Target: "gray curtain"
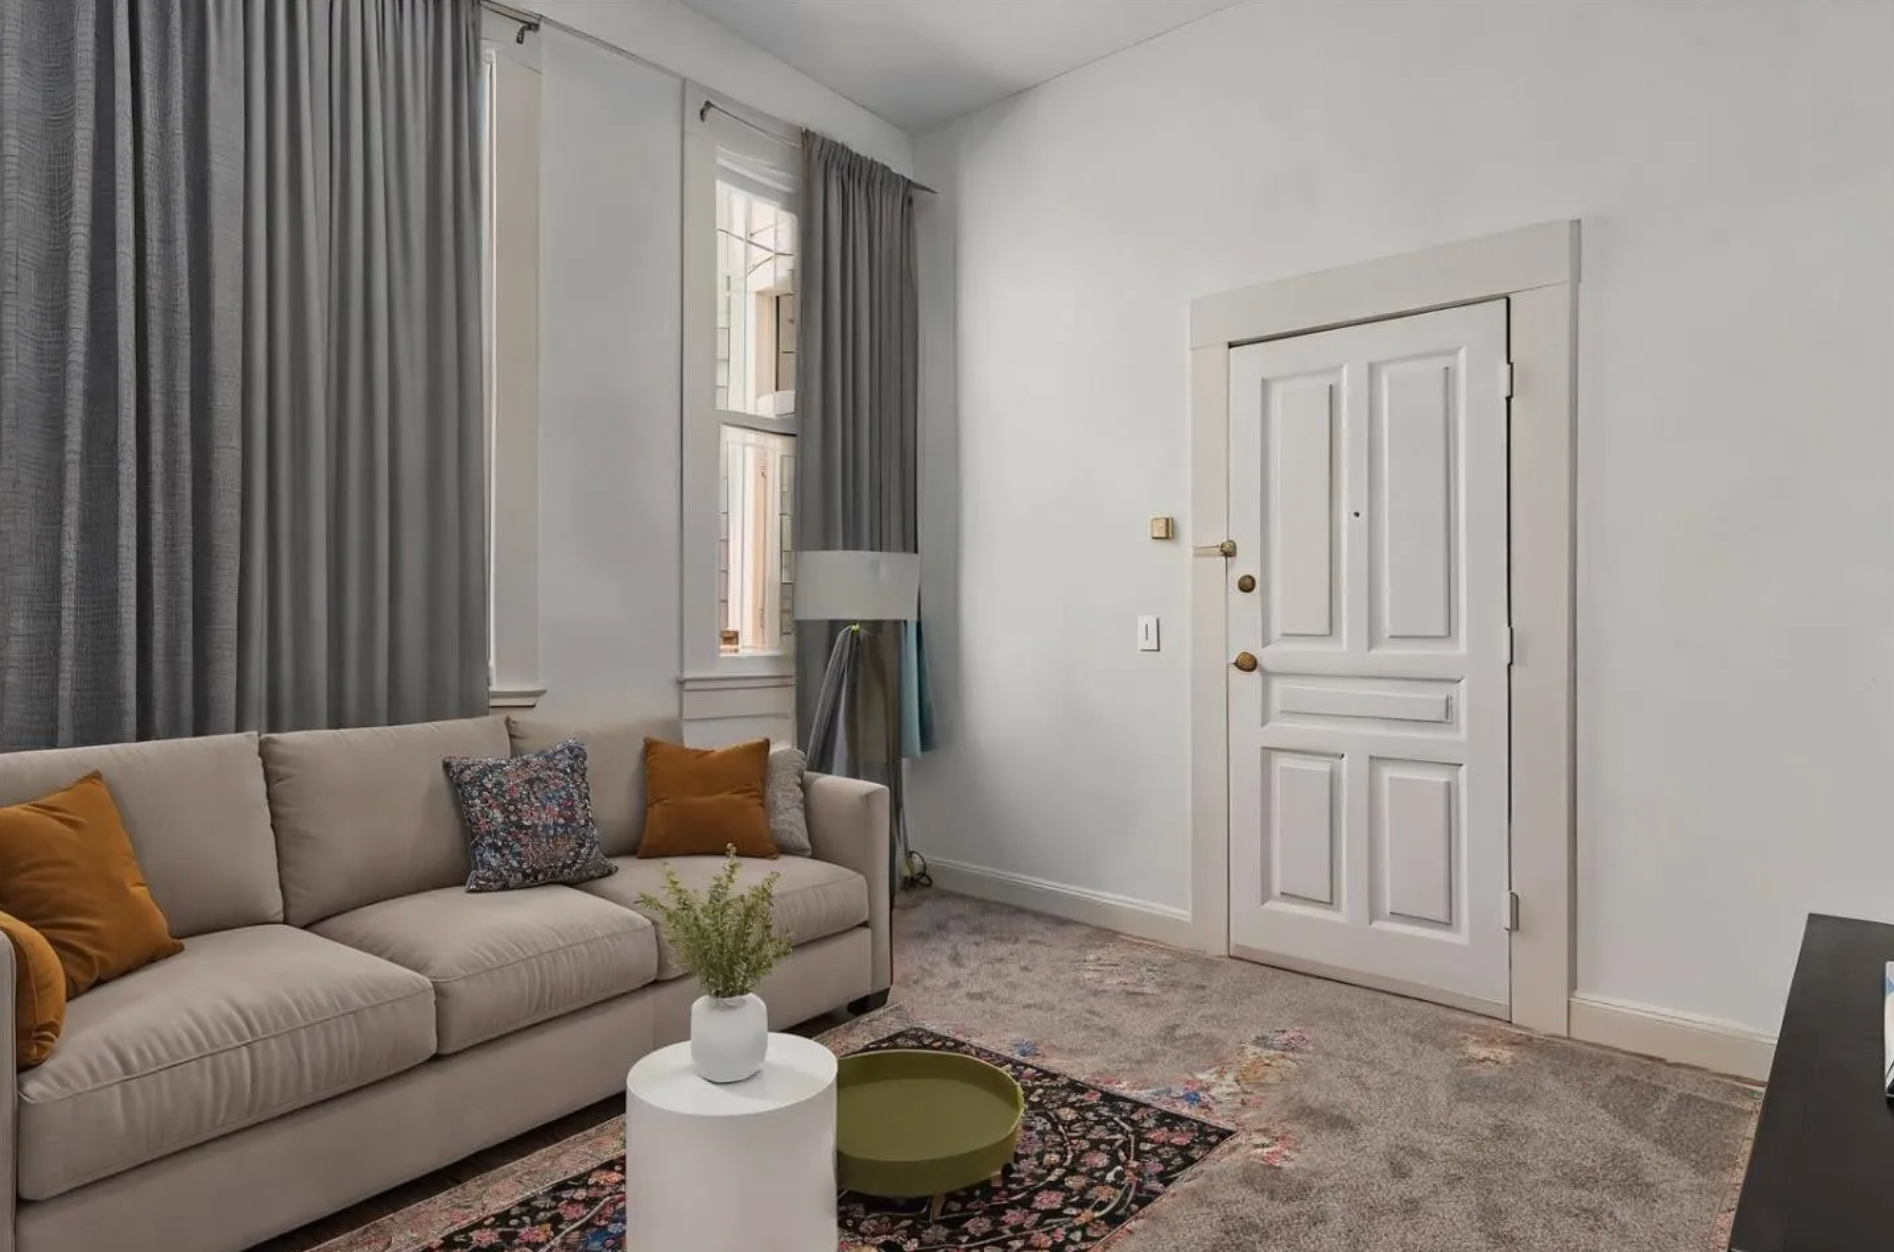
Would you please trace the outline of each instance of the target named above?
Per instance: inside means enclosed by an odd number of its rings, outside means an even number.
[[[181,4],[171,0],[0,0],[0,748],[33,747],[222,731],[236,727],[241,448],[242,0]]]
[[[820,135],[805,130],[798,286],[796,549],[916,552],[918,537],[918,316],[913,185],[899,173]],[[797,627],[796,678],[799,727],[807,743],[838,625],[804,621]]]
[[[247,214],[244,231],[243,543],[238,698],[244,724],[279,728],[388,724],[487,711],[487,653],[478,142],[480,77],[479,8],[472,0],[298,0],[250,5],[246,32]]]
[[[478,181],[479,10],[472,0],[0,0],[0,749],[230,731],[389,722],[485,711],[486,675]]]
[[[798,291],[796,545],[798,551],[855,550],[918,551],[918,298],[913,186],[899,173],[813,132],[805,131]],[[801,621],[796,634],[796,690],[799,736],[810,752],[810,768],[883,782],[891,789],[891,888],[899,888],[909,865],[901,761],[901,637],[896,626],[870,627],[891,633],[866,637],[840,623]]]

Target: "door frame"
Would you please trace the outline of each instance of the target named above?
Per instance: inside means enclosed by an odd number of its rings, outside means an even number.
[[[1575,712],[1574,631],[1576,379],[1580,222],[1539,223],[1512,231],[1200,297],[1191,304],[1190,511],[1193,546],[1213,548],[1225,538],[1228,521],[1229,360],[1232,347],[1501,298],[1509,299],[1509,353],[1514,374],[1509,426],[1509,571],[1513,652],[1510,674],[1511,883],[1520,903],[1511,941],[1511,1021],[1542,1032],[1567,1036],[1575,969]],[[1230,955],[1226,563],[1213,556],[1192,561],[1190,614],[1191,930],[1195,946],[1213,954]]]

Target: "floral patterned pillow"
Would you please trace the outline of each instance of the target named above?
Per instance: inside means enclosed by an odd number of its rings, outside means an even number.
[[[555,883],[578,883],[610,875],[618,868],[602,855],[592,812],[585,745],[569,738],[544,751],[510,759],[446,758],[443,763],[471,841],[471,870],[466,885],[469,892],[509,890]]]

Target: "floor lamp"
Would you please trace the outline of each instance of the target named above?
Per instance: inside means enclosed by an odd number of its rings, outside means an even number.
[[[806,750],[811,771],[882,781],[890,790],[891,847],[890,890],[898,890],[908,865],[901,758],[901,650],[899,632],[887,624],[914,620],[918,614],[920,563],[917,554],[845,550],[801,552],[796,557],[794,616],[799,621],[846,622],[836,638],[817,698]]]

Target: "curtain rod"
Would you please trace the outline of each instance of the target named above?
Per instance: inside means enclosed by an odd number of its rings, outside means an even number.
[[[479,0],[482,7],[506,19],[518,23],[519,27],[516,36],[516,43],[523,45],[527,34],[539,31],[542,25],[542,16],[501,3],[496,0]]]
[[[799,146],[798,142],[760,125],[712,100],[705,99],[698,110],[700,122],[707,120],[708,113],[713,110],[766,137],[791,146]],[[911,178],[901,175],[912,189],[930,194],[938,194],[934,189]]]
[[[520,28],[515,41],[523,44],[526,33],[538,33],[542,28],[557,30],[613,54],[682,81],[682,76],[666,67],[579,28],[541,14],[503,3],[499,0],[478,0],[481,7],[501,17],[519,24]]]
[[[537,33],[543,28],[557,30],[636,63],[683,81],[683,76],[669,68],[581,29],[541,14],[518,8],[497,0],[479,0],[480,6],[519,25],[516,42],[523,44],[527,33]],[[771,138],[784,142],[794,143],[711,101],[705,100],[699,111],[700,121],[704,120],[709,110],[714,109]],[[906,178],[913,189],[931,194],[938,195],[934,189],[911,178]]]

